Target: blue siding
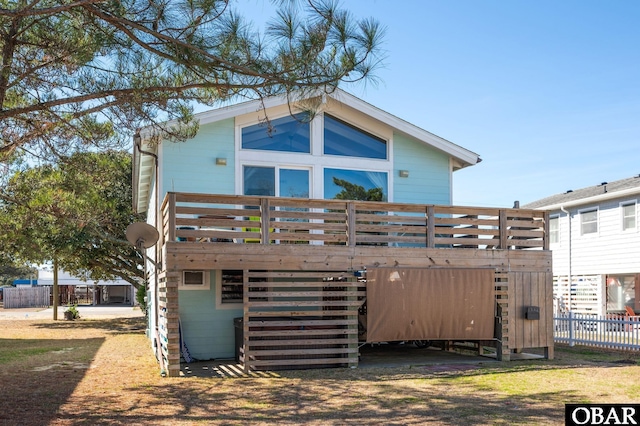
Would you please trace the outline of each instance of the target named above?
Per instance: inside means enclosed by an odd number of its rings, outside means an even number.
[[[216,284],[216,273],[212,270],[210,278],[211,285],[209,290],[179,290],[179,312],[182,331],[186,344],[192,357],[201,360],[232,358],[235,356],[235,332],[233,319],[242,316],[242,309],[232,309],[216,310],[215,292]]]
[[[234,194],[235,190],[234,179],[235,150],[234,137],[234,119],[229,119],[201,126],[196,137],[183,143],[162,142],[162,170],[163,182],[161,200],[166,192],[185,192],[229,194]],[[215,165],[216,158],[227,158],[227,166]]]
[[[451,181],[449,157],[448,155],[411,138],[394,133],[394,202],[429,204],[451,205]],[[403,178],[398,176],[399,170],[409,170],[409,177]]]
[[[223,121],[202,126],[197,136],[185,143],[164,142],[162,146],[162,177],[162,191],[235,194],[234,119]],[[233,358],[235,353],[235,331],[233,319],[242,316],[242,309],[216,309],[216,272],[210,271],[210,290],[179,290],[179,310],[183,336],[193,358],[204,360],[227,358]],[[394,138],[394,179],[394,202],[451,204],[451,186],[449,156],[420,142],[408,137],[396,134]],[[227,166],[216,166],[215,160],[219,156],[227,159]],[[410,172],[409,178],[398,178],[398,171],[404,169]]]
[[[163,142],[162,148],[163,168],[163,191],[235,194],[235,158],[234,119],[228,119],[222,121],[201,126],[196,137],[184,143]],[[196,359],[207,360],[217,358],[233,358],[235,353],[235,339],[233,318],[242,316],[242,309],[233,309],[217,310],[215,298],[216,274],[212,272],[210,278],[210,290],[179,290],[179,310],[183,335],[191,355]],[[215,158],[227,158],[227,166],[219,166],[215,164]]]

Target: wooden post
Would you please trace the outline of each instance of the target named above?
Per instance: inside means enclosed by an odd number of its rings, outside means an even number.
[[[356,323],[348,326],[350,331],[355,334],[355,341],[348,344],[349,349],[354,349],[355,353],[350,353],[348,356],[348,366],[351,368],[357,368],[359,360],[358,353],[358,326],[357,322],[358,318],[358,307],[351,306],[347,309],[353,310],[354,315],[347,316],[347,320],[352,320]],[[352,296],[348,296],[347,299],[349,301],[357,301],[357,295]],[[352,282],[357,282],[357,277],[352,277],[347,281]],[[351,292],[353,288],[349,288],[347,291]],[[353,339],[350,336],[349,340]],[[357,293],[357,286],[355,289]]]
[[[356,210],[354,202],[347,202],[346,208],[347,218],[347,245],[350,247],[356,247]]]
[[[261,218],[260,222],[261,226],[261,244],[269,244],[270,240],[269,234],[270,214],[270,203],[268,198],[262,198],[260,202]]]
[[[182,272],[178,271],[166,274],[164,293],[164,298],[161,294],[157,307],[164,308],[163,315],[160,316],[159,321],[156,325],[159,326],[159,334],[163,336],[158,343],[161,349],[161,356],[165,356],[167,360],[161,360],[160,365],[168,377],[178,377],[180,374],[180,351],[179,328],[179,309],[178,290],[179,282]],[[165,348],[162,347],[166,344]]]
[[[500,246],[499,248],[504,250],[508,248],[508,240],[507,217],[507,211],[503,209],[499,209],[499,234]]]
[[[428,205],[426,208],[426,219],[427,223],[426,242],[426,248],[435,248],[435,205]]]
[[[176,197],[175,193],[167,193],[168,203],[168,212],[166,216],[168,221],[168,241],[176,241]]]
[[[544,225],[543,246],[543,250],[549,250],[550,248],[550,242],[549,233],[550,225],[549,223],[550,219],[550,215],[548,211],[545,211],[543,215]]]
[[[243,272],[243,304],[242,345],[240,349],[240,357],[239,362],[242,366],[245,373],[249,372],[251,368],[250,347],[248,343],[249,339],[249,295],[248,297],[249,289],[249,278],[248,276],[249,270],[244,269]]]

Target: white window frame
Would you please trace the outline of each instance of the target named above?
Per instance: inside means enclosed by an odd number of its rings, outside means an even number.
[[[335,111],[326,111],[331,115],[341,120],[348,122],[366,132],[370,133],[387,141],[388,159],[370,159],[358,157],[323,155],[324,119],[324,114],[317,114],[310,123],[311,154],[273,151],[263,151],[242,149],[242,128],[259,122],[256,114],[247,114],[243,116],[236,117],[235,128],[235,145],[236,149],[235,164],[235,174],[236,194],[243,194],[243,166],[287,168],[287,169],[306,168],[310,170],[310,199],[324,199],[324,168],[350,169],[364,171],[386,172],[388,179],[387,198],[389,202],[393,202],[394,175],[393,134],[387,127],[376,124],[370,119],[355,114],[353,116]],[[288,109],[275,109],[268,112],[270,118],[278,118],[289,113]],[[276,172],[276,185],[280,176]],[[355,163],[358,167],[354,168]]]
[[[579,217],[580,235],[585,237],[592,236],[598,236],[600,228],[599,224],[599,220],[600,216],[598,207],[592,207],[588,208],[582,209],[578,211]],[[583,230],[583,214],[590,213],[595,211],[596,215],[595,224],[596,222],[596,228],[595,232],[591,232],[585,233]]]
[[[314,180],[313,168],[312,166],[296,164],[265,163],[249,162],[240,162],[240,175],[239,179],[240,183],[240,188],[237,194],[243,195],[244,185],[244,166],[253,167],[257,167],[274,168],[274,175],[275,183],[274,181],[275,196],[282,197],[280,190],[280,172],[282,169],[291,170],[300,170],[307,171],[309,175],[309,198],[313,198],[312,194],[313,194],[314,185],[313,178]]]
[[[360,172],[382,173],[386,173],[387,177],[387,201],[384,202],[391,202],[392,183],[392,174],[386,170],[372,169],[359,168],[349,167],[335,167],[330,165],[328,166],[323,166],[321,170],[322,175],[322,197],[324,200],[325,193],[324,182],[326,169],[334,169],[347,171]],[[354,157],[348,157],[351,158],[356,158]]]
[[[180,290],[210,290],[210,274],[208,270],[183,270],[181,275],[181,279],[179,287]],[[189,272],[197,272],[202,274],[202,284],[186,284],[185,273]]]
[[[560,225],[560,217],[559,213],[554,215],[550,215],[549,219],[551,224],[551,220],[556,220],[557,226],[556,231],[555,229],[556,237],[556,241],[552,241],[552,237],[551,226],[549,226],[549,244],[560,244],[561,240]]]
[[[637,200],[629,200],[631,201],[620,202],[621,222],[621,228],[623,232],[632,232],[638,230],[638,219]],[[625,228],[625,219],[624,208],[629,206],[633,206],[634,227]]]

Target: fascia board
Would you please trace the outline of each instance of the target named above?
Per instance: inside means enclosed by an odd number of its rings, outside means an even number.
[[[339,91],[333,98],[366,114],[394,128],[400,132],[415,138],[460,160],[471,165],[479,163],[479,155],[475,153],[401,119],[374,106],[344,91]]]
[[[562,208],[573,207],[590,204],[598,203],[602,201],[606,201],[618,198],[621,198],[633,195],[640,195],[640,186],[635,188],[630,188],[618,191],[605,193],[598,195],[565,202],[557,203],[550,205],[537,207],[535,210],[547,210],[552,211],[559,210]]]
[[[479,155],[475,153],[405,121],[374,106],[338,88],[333,94],[326,95],[375,119],[401,132],[452,156],[466,164],[473,165],[479,163]],[[195,116],[201,125],[234,117],[239,115],[256,112],[263,108],[269,108],[286,104],[289,101],[286,96],[280,96],[258,101],[251,101],[240,104],[200,113]],[[295,104],[295,99],[290,101]]]
[[[250,101],[235,105],[220,108],[196,114],[194,118],[202,125],[223,120],[241,115],[259,111],[259,110],[281,105],[285,104],[287,102],[287,98],[283,96],[269,98],[262,101],[258,100]]]

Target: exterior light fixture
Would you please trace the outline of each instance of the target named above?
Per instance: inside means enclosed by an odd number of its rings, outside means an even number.
[[[222,158],[218,157],[220,158],[216,158],[215,163],[216,165],[225,166],[227,165],[227,160],[226,158]]]
[[[409,171],[407,170],[399,170],[399,177],[405,178],[409,177]]]

